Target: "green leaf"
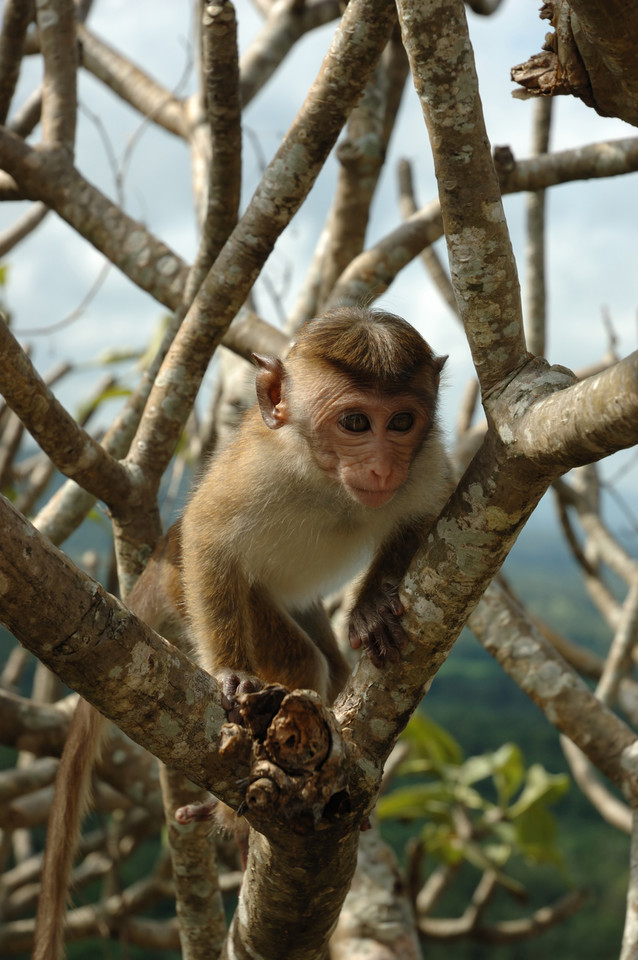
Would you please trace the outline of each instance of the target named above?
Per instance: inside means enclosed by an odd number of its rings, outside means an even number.
[[[79,420],[82,420],[95,410],[99,408],[101,404],[110,399],[121,397],[128,397],[132,390],[117,385],[113,385],[108,387],[97,396],[79,406],[77,410],[77,416]]]
[[[522,782],[524,774],[524,763],[522,754],[519,747],[512,743],[505,743],[496,751],[477,756],[471,757],[464,763],[460,772],[460,778],[463,783],[470,784],[475,783],[490,776],[493,778],[498,794],[500,806],[505,806]]]
[[[402,736],[403,740],[407,741],[411,749],[411,759],[427,759],[438,765],[447,764],[457,765],[463,762],[464,754],[459,744],[451,734],[433,721],[425,714],[419,711],[410,720]]]
[[[454,799],[453,794],[448,785],[441,781],[437,781],[432,783],[420,784],[395,790],[380,799],[377,808],[377,812],[382,819],[394,818],[406,820],[424,818],[429,818],[439,820],[449,818],[451,805]]]
[[[525,813],[538,804],[550,805],[558,801],[568,790],[570,783],[569,777],[565,774],[550,775],[540,764],[533,764],[527,772],[526,783],[520,795],[514,804],[508,809],[508,816],[513,820]]]
[[[554,817],[544,804],[536,804],[520,815],[514,822],[515,832],[515,844],[519,853],[528,860],[538,863],[550,863],[560,867],[564,866],[564,858],[556,842],[557,838],[556,822]]]

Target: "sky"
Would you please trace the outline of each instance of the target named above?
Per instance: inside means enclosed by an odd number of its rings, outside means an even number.
[[[638,221],[637,174],[627,177],[558,186],[548,194],[548,360],[577,369],[598,360],[608,345],[601,314],[607,309],[618,337],[617,351],[624,356],[637,348],[636,225]],[[10,270],[3,297],[12,314],[14,330],[31,343],[36,364],[44,372],[59,360],[72,358],[81,369],[59,387],[59,398],[72,409],[102,369],[94,361],[113,348],[144,347],[162,314],[162,308],[113,269],[77,321],[47,335],[32,332],[56,325],[79,306],[102,270],[103,258],[52,213],[38,230],[4,259]],[[125,209],[189,261],[197,248],[187,148],[181,141],[146,124],[85,71],[81,73],[79,94],[81,106],[76,162],[83,175],[111,197],[116,197],[114,162],[125,167],[122,185]],[[510,68],[539,51],[548,25],[538,19],[538,1],[504,0],[496,15],[482,18],[468,13],[488,134],[492,145],[509,145],[518,159],[529,156],[533,103],[511,98]],[[175,92],[189,92],[193,83],[191,4],[136,0],[95,0],[89,23],[92,30]],[[306,36],[244,113],[244,203],[250,198],[263,164],[272,156],[316,75],[335,27],[333,23]],[[417,261],[402,273],[377,304],[408,318],[425,336],[437,352],[449,354],[443,398],[443,422],[452,434],[458,400],[472,369],[464,336]],[[266,267],[268,283],[257,286],[257,305],[263,317],[273,323],[293,304],[322,227],[338,168],[331,158],[306,203],[276,247]],[[399,224],[395,165],[402,156],[412,161],[418,202],[425,204],[435,196],[436,188],[426,131],[416,95],[410,86],[405,95],[370,224],[368,243],[373,243]],[[555,101],[551,148],[558,150],[637,134],[635,129],[616,119],[602,118],[578,101],[563,97]],[[519,265],[524,252],[524,196],[505,197],[505,209]],[[261,19],[250,0],[236,0],[242,50],[259,31]],[[16,103],[21,103],[40,78],[41,65],[35,57],[23,66]],[[607,474],[629,466],[621,485],[628,496],[637,488],[638,468],[627,453],[606,468]],[[25,208],[21,203],[0,204],[0,230],[12,223]]]

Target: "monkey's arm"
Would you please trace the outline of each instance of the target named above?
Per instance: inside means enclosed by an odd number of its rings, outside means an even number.
[[[365,576],[350,616],[349,631],[349,643],[355,650],[363,645],[372,663],[380,669],[386,661],[397,662],[408,638],[400,622],[404,609],[398,594],[398,587],[420,542],[432,523],[431,516],[408,526],[400,528],[382,544]]]

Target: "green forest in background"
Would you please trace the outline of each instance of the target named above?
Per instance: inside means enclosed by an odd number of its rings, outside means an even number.
[[[605,824],[573,784],[552,810],[558,823],[558,845],[564,861],[563,867],[529,865],[521,861],[507,867],[524,885],[529,896],[524,900],[500,890],[489,910],[488,919],[493,921],[517,918],[556,900],[574,887],[588,889],[588,902],[573,918],[537,938],[513,944],[497,945],[465,940],[440,943],[429,940],[423,948],[428,960],[480,960],[493,956],[506,960],[531,960],[545,954],[565,960],[595,960],[618,957],[623,926],[630,839]],[[422,706],[427,715],[447,730],[460,745],[466,757],[498,749],[504,742],[513,742],[521,749],[527,766],[540,762],[550,774],[568,772],[555,729],[466,630],[435,680]],[[509,581],[522,598],[553,627],[591,650],[603,652],[608,641],[608,631],[588,599],[576,568],[547,519],[525,531],[504,568]],[[478,870],[461,875],[434,915],[457,916],[464,911],[479,876]],[[106,533],[100,524],[88,523],[66,546],[76,561],[87,548],[105,550]],[[381,830],[404,863],[405,845],[422,824],[385,820]],[[133,873],[151,863],[156,851],[147,843],[126,869],[126,883],[134,879]],[[119,957],[117,945],[96,945],[92,954]],[[13,766],[15,759],[12,751],[0,747],[0,768]],[[87,943],[69,946],[69,957],[87,957]],[[167,950],[156,954],[129,949],[127,956],[169,958]],[[0,634],[0,658],[4,659],[12,641]]]
[[[562,868],[515,863],[510,870],[524,883],[530,897],[524,902],[500,890],[486,917],[494,922],[523,916],[559,898],[572,888],[588,890],[585,906],[569,920],[531,940],[497,945],[465,940],[440,943],[428,939],[423,951],[428,960],[486,960],[489,956],[504,960],[534,960],[543,955],[569,960],[598,960],[619,956],[624,920],[630,839],[603,822],[573,782],[563,798],[552,809],[557,821],[557,845],[565,861]],[[550,774],[569,773],[556,729],[466,629],[457,642],[423,702],[423,710],[458,741],[467,757],[498,749],[504,742],[513,742],[521,748],[527,765],[540,762]],[[510,583],[531,609],[557,630],[594,652],[603,653],[609,642],[609,632],[587,595],[576,566],[547,518],[526,528],[503,569]],[[434,915],[456,916],[462,913],[480,876],[477,870],[456,883]],[[385,820],[382,832],[401,854],[410,831]]]

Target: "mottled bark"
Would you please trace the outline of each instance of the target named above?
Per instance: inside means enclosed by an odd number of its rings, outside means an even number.
[[[527,360],[523,330],[518,276],[502,205],[500,187],[491,156],[483,117],[473,56],[468,34],[463,3],[433,0],[424,7],[399,0],[398,8],[403,38],[431,141],[451,271],[460,318],[463,322],[484,398]]]

